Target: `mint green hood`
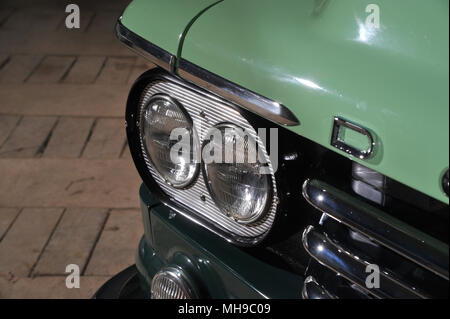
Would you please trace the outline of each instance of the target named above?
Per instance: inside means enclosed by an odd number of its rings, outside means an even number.
[[[128,29],[161,48],[175,55],[177,54],[178,47],[184,31],[186,27],[196,15],[209,6],[218,1],[216,0],[133,0],[122,14],[122,22]]]
[[[211,8],[198,18],[189,30],[184,40],[181,57],[246,88],[286,105],[301,120],[301,125],[289,128],[294,132],[340,153],[330,145],[333,117],[339,116],[368,128],[376,135],[377,143],[375,156],[367,160],[352,159],[442,201],[449,202],[441,187],[441,177],[449,165],[449,100],[448,1],[398,0],[377,0],[380,11],[380,29],[368,30],[365,26],[367,5],[374,2],[347,0],[316,1],[226,0]]]

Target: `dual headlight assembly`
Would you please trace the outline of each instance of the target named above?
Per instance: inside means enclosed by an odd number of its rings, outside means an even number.
[[[274,171],[265,146],[255,129],[244,117],[236,106],[175,78],[160,70],[149,70],[137,80],[130,93],[127,106],[127,135],[133,158],[140,174],[147,186],[152,190],[160,190],[163,202],[183,214],[189,214],[189,218],[228,240],[239,244],[250,245],[258,243],[265,237],[273,224],[277,208],[277,195]]]

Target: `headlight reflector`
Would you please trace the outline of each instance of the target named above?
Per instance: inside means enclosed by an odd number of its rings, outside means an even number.
[[[195,136],[192,121],[189,116],[178,102],[167,95],[163,94],[154,94],[142,110],[140,121],[142,144],[144,150],[144,154],[148,154],[148,158],[159,173],[167,183],[176,188],[183,188],[189,185],[195,177],[198,170],[199,164],[194,160],[195,148],[198,143]],[[178,132],[184,132],[182,138],[178,140],[171,139],[171,134],[176,128]],[[177,143],[183,142],[185,143],[179,152],[171,152],[172,147]]]
[[[271,197],[271,176],[267,174],[263,174],[260,169],[262,165],[257,154],[258,148],[255,140],[251,135],[246,133],[243,129],[231,124],[219,124],[211,129],[218,133],[211,133],[207,135],[211,138],[205,142],[203,148],[203,156],[209,152],[222,152],[219,162],[203,159],[203,170],[206,184],[212,198],[220,210],[240,223],[247,224],[252,223],[263,217]],[[215,153],[212,157],[217,158]]]

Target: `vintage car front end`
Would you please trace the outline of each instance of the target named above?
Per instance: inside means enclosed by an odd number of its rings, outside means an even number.
[[[293,298],[316,299],[353,298],[448,298],[448,212],[449,113],[448,100],[448,2],[440,1],[425,4],[419,1],[379,1],[377,7],[383,14],[378,26],[370,27],[365,24],[370,2],[362,1],[243,1],[148,1],[134,0],[116,25],[117,36],[125,44],[158,66],[137,78],[129,94],[126,111],[127,137],[133,159],[143,181],[140,196],[145,233],[139,245],[136,262],[137,274],[144,296],[158,299],[231,298]],[[414,18],[419,11],[425,22],[419,23]]]

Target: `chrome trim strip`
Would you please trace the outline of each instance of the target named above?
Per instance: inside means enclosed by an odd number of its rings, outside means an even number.
[[[147,59],[151,62],[164,69],[173,73],[176,59],[175,56],[155,45],[146,40],[128,29],[121,23],[121,16],[116,24],[116,35],[118,39],[133,51]]]
[[[204,69],[182,58],[178,62],[178,73],[182,78],[199,86],[208,91],[216,94],[244,108],[269,120],[281,125],[291,126],[300,125],[300,122],[294,114],[285,106],[244,88]]]
[[[305,230],[302,237],[302,242],[305,249],[315,260],[324,266],[336,272],[340,275],[369,293],[378,298],[427,298],[429,297],[415,289],[395,278],[390,274],[380,268],[380,287],[371,289],[366,286],[365,282],[368,275],[366,268],[370,263],[360,258],[343,246],[332,241],[325,233],[317,231],[313,226],[308,226]]]
[[[214,93],[225,99],[237,104],[250,111],[281,125],[291,126],[300,125],[300,121],[297,118],[288,108],[281,104],[273,101],[258,94],[250,91],[238,85],[224,79],[181,58],[178,67],[178,73],[182,78],[203,88],[210,92]],[[132,50],[155,64],[172,73],[175,73],[176,61],[176,57],[163,49],[153,44],[126,28],[121,22],[120,17],[116,25],[116,32],[117,38]]]
[[[251,238],[246,238],[239,236],[231,234],[217,225],[205,219],[198,216],[188,207],[180,203],[169,197],[170,198],[159,198],[160,202],[169,209],[203,228],[220,237],[229,243],[245,247],[250,247],[255,245],[265,238],[267,233],[257,237]]]
[[[366,129],[358,125],[338,117],[334,117],[334,121],[331,140],[331,145],[336,148],[358,158],[362,159],[366,159],[372,156],[374,151],[375,143],[374,139],[371,133]],[[342,140],[340,138],[340,131],[341,127],[346,127],[367,137],[369,141],[369,148],[366,150],[359,150],[352,146],[347,144]]]
[[[305,280],[301,294],[303,299],[338,299],[338,298],[330,293],[317,282],[314,277],[310,276],[308,276]]]
[[[429,270],[447,280],[448,280],[449,256],[449,247],[444,243],[423,233],[416,229],[376,208],[357,199],[323,182],[316,180],[306,180],[302,190],[304,198],[313,206],[320,211],[346,225],[356,231],[361,233],[404,257]]]

